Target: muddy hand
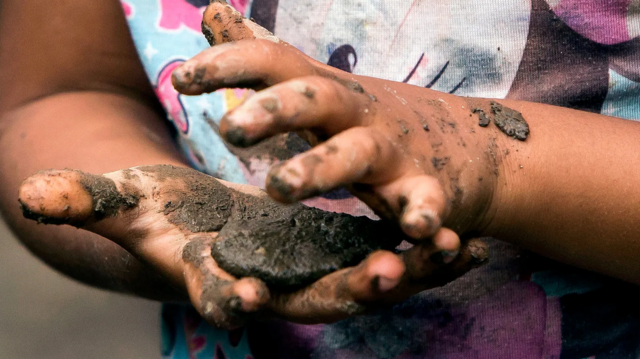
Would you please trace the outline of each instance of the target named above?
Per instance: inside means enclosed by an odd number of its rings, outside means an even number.
[[[260,91],[223,117],[219,129],[227,141],[236,146],[250,146],[266,138],[282,132],[309,130],[325,141],[312,149],[272,168],[267,178],[266,189],[275,200],[289,203],[312,197],[340,186],[346,186],[382,216],[399,221],[405,233],[417,241],[432,238],[445,226],[457,233],[467,233],[483,226],[497,180],[497,164],[491,151],[490,138],[496,132],[479,127],[478,109],[490,114],[491,110],[482,104],[476,105],[462,98],[406,84],[353,75],[330,67],[311,59],[293,47],[263,32],[257,33],[253,30],[256,25],[243,18],[226,5],[214,1],[205,12],[203,27],[216,45],[186,62],[173,72],[173,85],[182,94],[195,95],[230,87],[249,87]]]
[[[432,288],[442,286],[465,274],[470,270],[487,263],[488,249],[485,243],[477,239],[469,240],[460,248],[456,234],[444,228],[438,235],[436,242],[443,247],[432,245],[418,245],[399,255],[386,251],[376,251],[356,267],[346,268],[328,275],[309,286],[294,293],[272,293],[267,306],[271,315],[292,321],[309,324],[334,322],[348,317],[373,311],[385,306],[396,304],[421,291]],[[449,245],[449,250],[441,249]]]
[[[246,208],[239,201],[248,196],[266,198],[266,194],[252,187],[230,184],[192,170],[167,166],[151,166],[131,169],[98,176],[70,170],[41,172],[27,179],[21,187],[19,197],[25,216],[43,223],[56,224],[70,224],[99,234],[114,241],[160,271],[176,286],[186,291],[200,314],[215,326],[226,328],[236,327],[253,317],[277,317],[304,323],[329,322],[364,312],[384,304],[397,302],[421,290],[445,284],[484,262],[487,257],[486,246],[480,241],[468,241],[461,250],[457,236],[452,231],[442,230],[430,244],[423,243],[399,255],[386,251],[375,252],[359,265],[329,274],[307,287],[291,293],[280,293],[270,290],[257,278],[237,279],[220,268],[211,255],[211,246],[218,238],[217,233],[227,222],[231,208]]]
[[[174,286],[188,293],[196,309],[213,324],[226,329],[242,325],[252,312],[256,311],[269,299],[269,293],[262,281],[252,278],[237,279],[220,269],[211,256],[211,243],[216,240],[217,231],[224,223],[224,204],[231,200],[232,193],[221,182],[192,170],[166,166],[152,166],[129,169],[98,176],[70,170],[41,172],[25,180],[20,189],[19,198],[25,217],[47,224],[68,224],[97,233],[117,243],[164,275]],[[208,181],[198,181],[198,176],[204,176]]]

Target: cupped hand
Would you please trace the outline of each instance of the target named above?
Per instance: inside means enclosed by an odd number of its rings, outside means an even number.
[[[213,46],[178,67],[173,74],[173,86],[184,95],[196,95],[230,87],[248,87],[259,91],[221,119],[220,133],[231,145],[247,147],[275,134],[292,131],[304,131],[316,147],[289,160],[271,167],[266,183],[267,191],[271,197],[286,204],[312,197],[344,185],[383,217],[398,221],[406,234],[418,242],[435,238],[481,231],[490,219],[490,207],[497,182],[496,130],[480,127],[481,117],[492,112],[488,101],[466,99],[415,86],[351,74],[315,61],[247,19],[222,2],[213,2],[204,13],[203,31]]]
[[[224,228],[226,213],[230,207],[242,208],[242,198],[249,196],[269,199],[265,193],[254,187],[231,184],[192,170],[170,166],[147,166],[118,171],[100,176],[69,170],[40,172],[27,179],[20,188],[19,199],[26,217],[47,224],[67,224],[99,234],[115,242],[158,270],[177,288],[188,294],[194,306],[206,320],[217,327],[234,328],[253,318],[276,317],[302,323],[331,322],[387,304],[396,302],[424,289],[443,285],[482,263],[487,257],[486,246],[480,241],[468,241],[461,249],[456,234],[447,230],[441,230],[431,243],[414,247],[400,254],[377,250],[357,266],[336,271],[301,289],[290,292],[278,292],[269,288],[258,278],[236,278],[219,267],[211,254],[211,246],[219,239],[218,232]]]

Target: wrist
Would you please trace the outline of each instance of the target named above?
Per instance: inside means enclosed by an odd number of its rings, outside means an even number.
[[[430,113],[437,103],[437,116],[432,116],[435,123],[430,123],[429,139],[431,143],[431,151],[433,170],[431,174],[438,179],[448,200],[447,210],[444,215],[443,226],[451,229],[460,234],[482,232],[492,220],[491,213],[500,173],[498,166],[502,157],[498,135],[490,128],[479,127],[479,116],[471,111],[479,107],[490,113],[489,100],[471,99],[429,91],[432,98],[427,101],[430,105],[425,112]]]
[[[530,158],[529,133],[520,138],[513,132],[508,132],[498,127],[495,119],[497,111],[501,109],[517,117],[520,113],[506,106],[514,105],[513,101],[488,99],[466,99],[472,116],[468,117],[477,125],[475,136],[478,140],[477,144],[473,151],[478,162],[476,172],[485,174],[478,178],[479,185],[474,192],[475,201],[469,201],[465,212],[476,216],[471,221],[470,231],[479,236],[501,237],[502,233],[509,230],[513,213],[517,209],[518,197],[520,190],[529,186],[526,166]],[[486,126],[478,125],[482,120]]]
[[[463,98],[455,96],[446,96],[449,115],[456,122],[455,131],[445,135],[442,148],[450,158],[450,164],[440,177],[441,181],[450,198],[449,214],[443,225],[461,234],[466,233],[481,236],[497,236],[508,222],[516,189],[521,187],[523,176],[522,156],[528,157],[526,140],[518,140],[515,133],[506,134],[496,123],[495,118],[501,107],[510,114],[511,109],[505,106],[502,100]]]

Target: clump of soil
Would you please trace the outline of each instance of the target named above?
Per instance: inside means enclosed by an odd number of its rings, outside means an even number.
[[[379,249],[393,250],[403,238],[402,234],[391,226],[362,217],[358,218],[343,214],[329,213],[302,205],[283,206],[267,200],[246,197],[237,202],[233,215],[219,233],[220,240],[212,245],[212,255],[221,268],[238,277],[250,276],[260,278],[269,286],[290,289],[300,287],[313,282],[321,277],[339,269],[357,264],[373,251]]]
[[[478,123],[480,127],[486,127],[490,124],[490,120],[489,118],[484,111],[480,108],[476,108],[471,111],[475,114],[478,114],[479,119],[479,123]]]
[[[466,99],[472,114],[476,114],[478,117],[478,125],[481,127],[488,127],[493,116],[493,122],[500,131],[513,138],[524,142],[528,137],[530,133],[529,125],[528,124],[520,112],[505,106],[497,102],[493,101],[489,102],[490,108],[490,114],[488,114],[489,111],[486,106],[482,101],[471,99]]]
[[[393,250],[405,237],[395,225],[362,217],[353,217],[348,215],[328,212],[298,204],[284,205],[275,202],[266,196],[259,197],[245,194],[224,186],[214,178],[194,170],[169,166],[149,166],[140,169],[153,174],[160,181],[172,178],[184,183],[184,190],[172,190],[172,200],[165,203],[165,214],[170,222],[193,232],[219,232],[217,240],[212,246],[212,255],[220,267],[236,277],[256,277],[262,280],[269,286],[280,289],[291,290],[304,286],[336,270],[359,263],[370,253],[378,249]]]
[[[504,106],[496,102],[491,102],[491,110],[494,116],[494,123],[501,131],[509,136],[521,141],[525,141],[529,134],[529,127],[527,123],[520,112]]]

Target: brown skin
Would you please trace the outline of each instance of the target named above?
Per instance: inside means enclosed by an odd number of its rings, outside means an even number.
[[[264,317],[279,317],[298,322],[309,323],[334,321],[363,312],[379,304],[401,300],[416,292],[444,284],[458,277],[486,259],[485,245],[478,241],[471,241],[461,249],[461,255],[451,255],[445,260],[438,245],[416,246],[399,257],[388,251],[376,251],[356,268],[347,268],[328,275],[307,287],[291,293],[279,293],[270,289],[257,278],[236,278],[219,268],[211,255],[211,244],[218,240],[218,232],[207,229],[197,229],[176,212],[167,210],[167,203],[185,203],[191,198],[199,199],[202,206],[215,207],[214,203],[202,202],[207,196],[205,182],[217,180],[205,175],[199,175],[199,186],[187,187],[186,182],[194,179],[178,167],[146,166],[107,174],[102,177],[69,170],[40,172],[28,178],[20,187],[19,200],[27,217],[46,223],[60,224],[67,223],[109,238],[163,275],[174,287],[188,292],[192,302],[204,318],[216,326],[228,328],[242,325],[249,315]],[[253,187],[218,181],[224,185],[249,195],[267,199],[267,194]],[[459,243],[436,237],[433,241],[449,251],[457,251]],[[113,190],[104,190],[112,184]]]
[[[44,17],[40,0],[5,0],[0,3],[0,185],[0,206],[4,217],[19,237],[32,252],[63,273],[94,286],[161,300],[191,301],[211,323],[229,327],[241,324],[250,312],[304,322],[323,322],[336,320],[379,304],[401,300],[414,292],[451,281],[475,265],[469,251],[463,248],[457,257],[460,244],[454,232],[444,230],[428,245],[420,246],[401,257],[387,251],[375,253],[359,266],[336,272],[300,291],[287,294],[269,293],[259,282],[249,278],[237,281],[219,269],[206,249],[214,234],[199,236],[172,227],[157,208],[165,197],[153,198],[154,178],[133,184],[147,210],[130,209],[124,214],[92,222],[91,206],[75,172],[64,171],[52,182],[51,173],[40,173],[26,182],[20,193],[24,204],[36,214],[65,218],[86,230],[80,230],[67,226],[41,226],[23,218],[15,199],[22,181],[33,173],[50,168],[74,168],[90,173],[105,173],[121,185],[126,172],[115,170],[158,163],[186,166],[174,145],[129,35],[119,0],[91,1],[55,0],[49,3]],[[451,261],[431,256],[444,250],[455,252]],[[241,191],[260,195],[255,188],[241,187]],[[201,253],[201,257],[190,255],[182,262],[183,248],[185,253]],[[156,183],[156,189],[168,189]],[[144,223],[153,223],[149,229]]]
[[[16,194],[21,182],[36,171],[49,168],[77,168],[96,173],[103,173],[138,165],[161,163],[179,164],[184,163],[173,145],[166,127],[160,121],[152,99],[154,95],[135,52],[120,5],[117,1],[52,1],[44,17],[41,1],[0,1],[0,135],[0,200],[3,217],[26,246],[50,265],[68,275],[91,285],[163,300],[179,300],[187,297],[170,286],[160,276],[116,244],[98,235],[68,227],[44,227],[25,220],[16,204]]]
[[[276,66],[275,55],[260,58],[252,69],[269,76],[259,87],[269,86],[288,80],[287,76],[316,76],[306,70],[322,68],[318,89],[312,97],[306,87],[294,86],[308,101],[346,94],[338,85],[347,88],[344,109],[331,105],[332,115],[358,114],[360,129],[372,129],[400,139],[384,151],[407,150],[387,165],[393,175],[386,181],[361,181],[361,177],[333,179],[368,184],[370,195],[360,194],[371,204],[397,217],[399,206],[419,202],[412,190],[404,198],[398,194],[421,185],[430,206],[459,192],[452,184],[451,168],[461,170],[457,185],[464,193],[462,202],[450,201],[451,215],[443,216],[444,224],[461,232],[478,229],[564,261],[639,283],[634,224],[640,210],[626,200],[640,194],[628,179],[637,177],[636,169],[625,164],[637,162],[634,139],[640,134],[639,124],[559,108],[519,102],[501,101],[503,105],[519,110],[532,128],[532,134],[524,144],[507,137],[494,126],[483,129],[473,127],[478,118],[465,121],[470,105],[458,98],[399,84],[357,77],[323,67],[289,48],[269,42],[281,55],[296,56],[288,75]],[[157,298],[185,299],[184,288],[172,290],[171,283],[149,270],[149,265],[168,255],[156,253],[135,257],[103,237],[65,227],[38,227],[22,218],[14,199],[21,180],[42,168],[77,168],[97,174],[138,165],[160,163],[182,163],[150,99],[152,95],[134,51],[117,1],[90,2],[54,1],[48,9],[46,18],[39,16],[40,1],[3,0],[0,15],[0,73],[2,124],[0,143],[0,197],[5,216],[31,250],[65,272],[95,285]],[[312,314],[303,312],[304,306],[292,306],[281,316],[316,321],[332,320],[353,312],[353,306],[336,305],[345,297],[344,287],[335,284],[346,282],[360,300],[401,300],[411,291],[394,292],[400,277],[429,274],[429,261],[417,261],[422,265],[405,269],[398,257],[382,253],[356,269],[333,273],[343,279],[331,282],[323,279],[309,288],[300,304],[319,303]],[[206,254],[201,263],[188,262],[182,269],[193,281],[186,282],[197,308],[201,290],[224,276]],[[400,158],[427,157],[421,169],[427,169],[431,155],[441,160],[450,157],[439,172],[435,166],[417,176],[415,172],[402,172],[403,166],[412,167]],[[258,284],[250,283],[248,294],[237,286],[218,286],[225,298],[237,294],[249,303],[263,303],[251,296]],[[426,141],[410,140],[425,128],[410,115],[425,117],[431,126]],[[434,243],[457,245],[457,236],[440,229]],[[320,116],[318,124],[335,133],[340,133],[340,125]],[[176,248],[167,272],[178,273],[180,251]],[[193,242],[189,252],[207,254],[206,242]],[[386,297],[373,289],[373,279],[381,269],[388,280],[377,280],[377,289],[386,291]],[[397,94],[420,113],[399,109]],[[483,164],[463,166],[465,155],[473,160],[484,156]],[[472,105],[490,113],[489,102],[480,99]],[[593,143],[616,143],[605,154]],[[213,322],[226,316],[228,308],[221,304],[222,313],[208,317]],[[378,101],[356,90],[352,77]],[[341,153],[327,145],[319,157]],[[305,105],[297,96],[282,107]],[[318,191],[309,181],[296,189]],[[392,107],[402,116],[384,116],[386,109]],[[378,112],[364,116],[363,103]],[[376,147],[378,133],[364,139]],[[285,128],[269,128],[257,137],[276,132]],[[617,183],[604,194],[602,183]],[[426,226],[419,226],[413,237],[421,237]],[[600,124],[598,128],[583,126],[585,120]],[[100,56],[86,62],[87,54],[111,54]],[[430,192],[439,186],[444,188],[445,195]],[[490,184],[469,184],[474,177]],[[253,49],[240,55],[255,59]],[[452,107],[437,105],[441,97]],[[329,77],[325,73],[335,73],[340,83]],[[479,179],[480,172],[496,176]],[[389,207],[376,205],[382,197]],[[259,50],[267,42],[255,40]],[[336,168],[348,167],[343,159]],[[451,118],[455,128],[441,118]],[[283,295],[284,303],[296,303]],[[222,50],[238,49],[235,44]],[[199,66],[210,66],[208,59]],[[248,304],[246,312],[256,309]],[[50,21],[62,17],[68,21]],[[354,143],[362,143],[360,134]]]
[[[640,210],[632,199],[640,196],[640,189],[634,179],[640,178],[637,165],[640,155],[637,143],[640,133],[640,123],[563,108],[511,100],[495,100],[514,118],[524,117],[532,133],[523,142],[506,135],[493,123],[482,129],[477,108],[490,115],[492,100],[463,98],[409,85],[349,74],[314,61],[285,43],[247,36],[241,41],[214,46],[184,64],[174,72],[174,86],[184,94],[197,95],[224,87],[247,86],[261,91],[225,116],[220,127],[222,135],[233,144],[247,146],[269,136],[292,130],[309,130],[327,141],[307,152],[272,168],[266,186],[271,197],[284,202],[297,201],[342,185],[352,186],[353,192],[383,216],[398,219],[408,235],[420,240],[438,232],[441,224],[460,234],[471,233],[497,237],[557,260],[635,283],[640,283],[640,243],[637,232]],[[224,30],[225,21],[217,22],[205,16],[205,22],[214,34]],[[208,11],[225,15],[225,4],[213,3]]]

